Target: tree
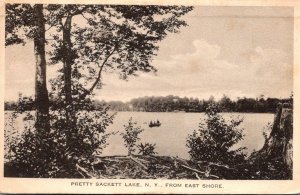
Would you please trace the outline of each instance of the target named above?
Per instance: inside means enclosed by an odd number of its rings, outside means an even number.
[[[37,4],[33,6],[33,11],[35,20],[36,34],[34,37],[34,49],[36,61],[36,65],[35,88],[35,98],[37,114],[37,118],[36,123],[37,129],[49,129],[49,101],[47,88],[46,69],[45,45],[45,22],[43,12],[43,4]]]
[[[229,123],[224,120],[218,113],[220,112],[219,108],[214,104],[210,104],[207,109],[205,113],[207,117],[203,123],[199,123],[199,130],[194,130],[192,134],[188,135],[187,141],[187,145],[192,160],[197,161],[205,161],[215,163],[228,165],[232,165],[243,162],[246,155],[242,152],[244,148],[239,148],[234,150],[232,147],[241,140],[243,139],[242,129],[238,127],[241,124],[242,120],[238,119],[232,119]]]
[[[63,82],[64,82],[60,93],[63,95],[66,107],[66,119],[69,123],[73,123],[72,118],[74,118],[73,107],[72,88],[72,66],[76,57],[77,57],[72,44],[71,38],[72,22],[73,18],[77,15],[83,14],[84,10],[91,9],[95,6],[89,5],[74,5],[70,4],[62,5],[54,4],[47,6],[47,15],[46,19],[47,23],[50,27],[54,27],[58,33],[49,36],[53,36],[53,40],[51,45],[55,50],[52,52],[48,52],[51,56],[50,60],[54,63],[63,62],[62,78]],[[58,34],[62,31],[61,35]]]
[[[34,4],[36,5],[22,4],[8,4],[6,9],[7,13],[6,18],[6,45],[17,44],[21,43],[25,44],[27,40],[33,40],[34,44],[34,52],[36,59],[36,96],[35,100],[36,114],[35,127],[28,125],[18,140],[13,144],[14,157],[10,164],[12,168],[13,172],[17,172],[17,176],[34,177],[78,177],[77,168],[79,164],[90,165],[94,155],[101,153],[101,150],[107,145],[106,140],[110,134],[105,134],[105,130],[108,125],[112,123],[113,117],[108,114],[108,108],[103,107],[94,113],[91,113],[91,106],[90,101],[80,102],[77,111],[84,109],[84,113],[77,112],[71,124],[64,114],[65,107],[61,100],[52,104],[49,114],[49,103],[48,94],[46,86],[46,71],[45,48],[46,41],[45,36],[45,24],[47,23],[50,29],[54,25],[52,16],[48,11],[50,5]],[[33,118],[30,112],[24,119],[24,123],[32,124]],[[24,111],[24,105],[20,100],[18,107]],[[55,15],[60,17],[61,10],[57,9]],[[69,127],[74,127],[71,132]],[[43,131],[47,128],[47,132]]]
[[[26,39],[33,39],[34,45],[34,53],[36,61],[35,88],[36,127],[36,129],[41,133],[46,130],[47,132],[49,129],[49,101],[47,88],[46,83],[47,83],[46,74],[45,42],[45,21],[43,11],[43,4],[28,5],[30,4],[6,4],[6,21],[5,25],[6,45],[25,43]],[[23,30],[25,33],[23,34],[18,32]]]
[[[167,36],[167,32],[178,32],[178,28],[187,24],[178,18],[190,11],[192,7],[176,6],[130,6],[108,5],[49,5],[47,9],[49,17],[48,22],[50,26],[55,26],[58,32],[62,32],[53,35],[52,53],[50,52],[52,63],[63,62],[63,86],[61,86],[61,93],[65,99],[65,105],[66,127],[69,131],[70,140],[75,140],[73,138],[75,134],[73,125],[77,123],[75,115],[78,109],[78,105],[90,98],[95,88],[100,88],[102,84],[101,76],[104,71],[115,70],[120,70],[120,77],[124,79],[131,75],[136,75],[136,71],[141,71],[148,72],[157,70],[150,63],[158,48],[157,43]],[[81,16],[86,23],[82,25],[72,22],[75,16]]]
[[[26,38],[34,39],[37,63],[37,80],[36,89],[38,94],[36,98],[38,121],[45,122],[41,117],[46,117],[45,110],[49,109],[46,88],[46,74],[45,43],[52,49],[48,53],[51,64],[63,63],[63,68],[58,71],[58,77],[50,82],[52,90],[50,94],[51,102],[55,99],[55,104],[51,104],[50,115],[50,129],[49,134],[44,134],[43,141],[31,131],[27,131],[21,144],[15,146],[19,155],[16,162],[27,167],[26,174],[41,174],[37,170],[43,170],[43,176],[57,176],[59,171],[73,172],[82,163],[90,165],[93,155],[105,147],[106,139],[105,129],[112,121],[112,117],[107,114],[108,109],[104,108],[99,112],[91,114],[93,107],[91,99],[94,89],[101,87],[102,81],[101,76],[104,71],[115,70],[120,70],[121,77],[125,79],[130,75],[136,75],[136,71],[156,71],[150,62],[158,49],[157,43],[167,36],[169,32],[178,32],[179,27],[186,25],[184,21],[177,19],[192,9],[191,7],[173,6],[128,6],[106,5],[69,5],[51,4],[47,5],[11,4],[7,10],[6,33],[6,44],[25,43]],[[87,23],[80,27],[73,18],[81,16]],[[45,31],[45,25],[49,29],[52,31]],[[85,110],[84,114],[78,111]],[[45,150],[49,152],[45,156]]]
[[[293,106],[290,102],[288,103],[278,104],[277,109],[275,116],[273,125],[269,136],[267,137],[263,146],[260,150],[254,152],[250,155],[249,160],[251,166],[251,170],[255,173],[257,178],[262,179],[292,179],[293,165],[293,147],[292,143],[293,137]]]
[[[63,32],[63,36],[54,35],[53,37],[56,43],[53,44],[55,50],[51,53],[53,64],[60,61],[64,63],[64,70],[65,78],[65,85],[66,99],[71,99],[70,94],[70,76],[84,78],[89,82],[88,88],[82,85],[78,86],[80,89],[77,95],[82,99],[91,94],[96,87],[101,87],[101,76],[104,71],[113,70],[119,70],[120,77],[124,79],[131,75],[136,75],[136,71],[143,71],[147,72],[156,70],[150,63],[158,48],[157,43],[166,37],[168,33],[177,32],[180,27],[186,25],[185,21],[178,19],[183,15],[192,10],[192,7],[176,6],[132,6],[110,5],[64,5],[59,7],[55,6],[49,8],[50,16],[56,15],[54,24],[58,24],[57,28]],[[83,25],[72,24],[72,18],[76,15],[81,15],[87,22]],[[88,69],[88,74],[82,73]],[[63,11],[56,11],[61,8]],[[61,14],[54,14],[57,12]]]
[[[141,132],[144,131],[141,127],[136,127],[134,126],[138,123],[131,121],[134,119],[130,118],[128,122],[128,125],[124,125],[125,129],[125,133],[121,133],[123,139],[126,147],[128,151],[128,155],[130,156],[136,149],[136,142],[141,139],[138,137]]]
[[[218,104],[219,102],[219,104],[222,108],[222,110],[226,112],[234,110],[233,109],[233,103],[230,98],[225,95],[223,95],[223,97],[219,100]]]

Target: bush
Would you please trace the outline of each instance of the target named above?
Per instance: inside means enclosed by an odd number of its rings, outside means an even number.
[[[108,115],[108,107],[104,107],[96,111],[89,109],[90,102],[81,103],[86,107],[81,110],[74,111],[74,114],[72,130],[66,120],[65,114],[63,106],[50,109],[49,117],[50,119],[50,129],[46,130],[42,133],[38,133],[35,129],[35,119],[34,112],[28,112],[24,118],[24,130],[20,136],[15,137],[9,146],[10,152],[10,160],[7,164],[5,174],[6,176],[29,177],[62,177],[66,178],[83,176],[79,173],[76,166],[80,165],[89,168],[92,164],[95,154],[100,154],[107,145],[106,140],[110,134],[105,133],[106,127],[112,123],[114,115]],[[12,118],[20,117],[24,112],[22,108],[22,101],[20,101],[18,110],[19,114],[12,114]],[[72,133],[72,137],[68,136]]]
[[[205,114],[208,119],[204,119],[204,123],[199,123],[199,130],[194,130],[192,134],[188,135],[187,142],[187,146],[189,149],[189,153],[191,157],[191,160],[198,161],[205,161],[230,165],[236,164],[241,162],[245,160],[245,155],[242,151],[246,148],[239,148],[233,151],[232,147],[241,140],[243,139],[243,129],[237,127],[242,123],[243,119],[233,119],[227,123],[225,120],[219,113],[220,111],[218,107],[214,104],[210,104],[206,110]]]
[[[141,143],[138,145],[137,146],[139,150],[139,152],[137,153],[144,155],[154,155],[157,153],[153,150],[155,150],[156,144],[146,143],[145,144]]]
[[[132,116],[129,120],[127,125],[124,125],[125,129],[125,133],[121,133],[123,139],[126,147],[128,151],[128,155],[131,155],[134,151],[135,153],[136,147],[136,142],[140,140],[139,135],[143,130],[141,127],[136,127],[134,126],[138,123],[133,121]]]

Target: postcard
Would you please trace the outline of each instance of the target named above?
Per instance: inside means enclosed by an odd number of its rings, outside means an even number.
[[[139,194],[143,193],[192,194],[221,194],[236,193],[243,194],[300,193],[299,138],[299,57],[300,3],[296,1],[153,1],[51,1],[24,1],[8,0],[1,3],[1,106],[1,140],[2,148],[0,154],[0,193],[70,193]]]

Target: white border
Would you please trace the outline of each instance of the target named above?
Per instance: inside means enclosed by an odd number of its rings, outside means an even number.
[[[0,59],[0,99],[1,103],[0,116],[0,126],[2,131],[1,135],[0,166],[0,193],[107,193],[111,194],[122,193],[133,193],[137,194],[144,193],[162,193],[167,194],[194,193],[198,194],[202,193],[209,194],[241,193],[246,194],[256,193],[265,194],[274,193],[278,194],[295,193],[300,193],[300,135],[299,110],[300,106],[298,101],[300,92],[299,87],[300,79],[299,75],[300,49],[300,1],[294,0],[264,0],[266,1],[258,0],[204,0],[200,1],[192,0],[179,1],[173,0],[164,1],[154,0],[131,0],[133,1],[125,0],[121,1],[113,0],[103,0],[99,1],[93,0],[83,0],[79,1],[71,0],[31,0],[7,0],[0,3],[0,29],[1,39],[0,44],[1,48]],[[3,121],[4,117],[4,71],[5,58],[4,49],[4,3],[60,3],[93,4],[97,3],[102,4],[159,4],[166,5],[175,4],[213,6],[287,6],[294,7],[294,98],[294,122],[293,151],[294,159],[293,180],[280,181],[250,180],[130,180],[74,179],[35,179],[3,178],[3,157],[4,149],[3,132],[4,125]],[[175,183],[190,184],[194,183],[203,184],[222,184],[223,188],[216,189],[175,187],[177,188],[154,187],[154,183],[160,183],[160,185],[165,185],[165,183]],[[95,186],[96,182],[120,182],[124,184],[120,187],[99,187]],[[142,188],[144,187],[124,187],[125,182],[140,182],[141,184],[148,183],[152,184],[152,187]],[[92,182],[94,186],[71,186],[71,182]]]

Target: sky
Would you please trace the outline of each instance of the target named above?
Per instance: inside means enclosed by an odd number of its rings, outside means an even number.
[[[208,99],[211,95],[218,99],[225,94],[234,99],[238,97],[256,97],[261,96],[282,98],[289,97],[293,89],[293,9],[286,7],[201,7],[197,6],[184,17],[189,26],[181,28],[180,33],[168,35],[159,45],[158,55],[153,59],[152,64],[158,69],[157,73],[139,73],[137,77],[130,77],[128,81],[120,80],[117,74],[107,73],[103,75],[104,87],[96,92],[96,99],[109,101],[114,100],[128,101],[133,98],[147,96],[156,96],[177,95],[181,97],[193,97],[201,99]],[[5,71],[5,100],[16,100],[20,91],[25,95],[34,95],[34,65],[33,44],[29,43],[26,45],[10,46],[6,48]],[[48,79],[56,73],[55,66],[48,66]]]

